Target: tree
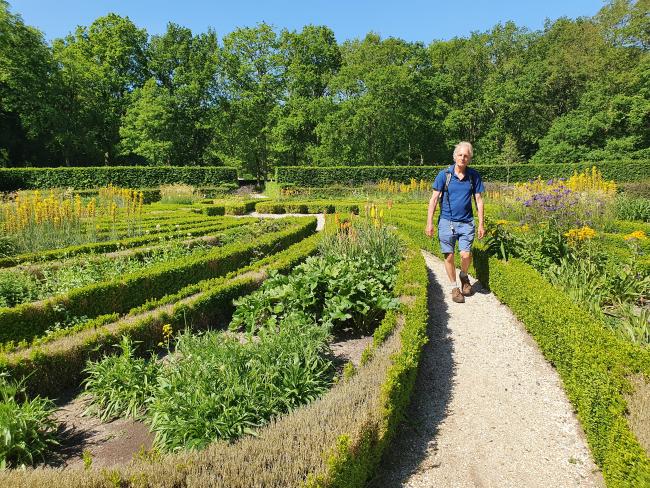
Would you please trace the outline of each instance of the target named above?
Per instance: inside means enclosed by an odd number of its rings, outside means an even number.
[[[65,115],[70,130],[62,136],[61,145],[68,150],[65,158],[72,163],[81,162],[90,157],[108,164],[116,162],[119,139],[119,129],[122,116],[126,113],[130,92],[143,85],[146,78],[146,60],[145,55],[147,35],[143,29],[138,29],[129,19],[115,14],[109,14],[96,20],[88,27],[78,27],[75,33],[53,43],[54,55],[61,68],[63,88],[61,109]]]
[[[0,0],[0,164],[5,165],[41,161],[49,156],[47,148],[51,142],[55,110],[51,103],[56,72],[56,65],[40,31],[24,24],[20,16],[10,12],[8,2]]]
[[[253,28],[240,28],[229,34],[223,40],[220,75],[223,79],[225,94],[220,110],[213,119],[216,135],[213,145],[213,153],[222,160],[239,165],[245,172],[249,172],[259,180],[263,180],[271,168],[269,141],[274,119],[272,115],[275,108],[279,103],[284,90],[284,70],[280,53],[278,36],[270,25],[262,23]]]
[[[332,103],[328,93],[328,85],[332,77],[336,75],[341,65],[341,53],[332,31],[324,26],[309,26],[304,27],[301,32],[290,32],[285,30],[281,33],[279,49],[282,57],[286,90],[282,102],[276,106],[272,116],[275,121],[271,132],[273,157],[278,164],[311,164],[313,160],[313,153],[318,144],[318,139],[315,129],[319,122],[332,111]]]

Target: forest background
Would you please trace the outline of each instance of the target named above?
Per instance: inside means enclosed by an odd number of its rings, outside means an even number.
[[[225,165],[238,167],[244,174],[267,175],[274,167],[288,165],[391,164],[431,165],[448,163],[453,145],[462,139],[474,142],[478,163],[563,163],[620,159],[650,160],[650,0],[613,0],[592,17],[547,21],[542,30],[532,31],[509,22],[496,25],[490,30],[427,45],[374,34],[337,44],[334,32],[324,25],[307,25],[299,31],[279,30],[265,23],[237,29],[220,38],[211,30],[198,34],[171,22],[163,34],[150,36],[127,17],[109,14],[49,45],[40,31],[25,24],[5,0],[0,0],[0,166],[177,165]]]

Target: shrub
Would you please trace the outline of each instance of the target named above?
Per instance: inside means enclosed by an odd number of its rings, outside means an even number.
[[[344,166],[322,167],[292,166],[280,167],[276,168],[276,181],[282,185],[290,183],[303,187],[325,187],[333,185],[358,186],[365,183],[376,182],[387,179],[403,183],[409,183],[411,179],[433,181],[440,170],[449,166],[447,164],[437,166]],[[485,181],[526,181],[540,177],[544,179],[560,177],[569,177],[575,172],[590,169],[595,163],[606,178],[618,181],[636,181],[650,178],[650,164],[646,161],[637,161],[632,164],[628,161],[601,161],[594,163],[589,162],[572,164],[523,164],[507,167],[499,165],[476,164],[472,166],[479,171]]]
[[[99,167],[67,167],[45,168],[0,168],[0,190],[5,192],[26,189],[70,188],[82,189],[97,188],[111,184],[118,186],[133,188],[146,188],[156,185],[166,184],[183,183],[199,187],[206,187],[224,183],[237,184],[237,169],[224,167],[175,167],[169,166],[147,167],[114,167],[101,166]]]
[[[190,205],[197,202],[202,198],[201,194],[192,186],[187,184],[177,183],[176,184],[162,185],[160,187],[160,203],[169,203]]]
[[[650,222],[650,198],[629,196],[624,194],[617,196],[615,204],[616,218],[624,220]]]

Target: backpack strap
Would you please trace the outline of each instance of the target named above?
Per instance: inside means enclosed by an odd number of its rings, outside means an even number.
[[[452,172],[454,169],[455,165],[452,165],[447,168],[446,173],[446,177],[445,184],[442,190],[442,193],[447,193],[447,197],[449,206],[451,207],[449,200],[448,192],[448,188],[452,177]],[[470,181],[471,189],[471,193],[475,204],[478,211],[478,204],[476,200],[476,191],[474,179],[471,172],[469,168],[467,170],[467,175]]]

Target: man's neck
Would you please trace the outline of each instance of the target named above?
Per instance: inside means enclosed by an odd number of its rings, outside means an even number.
[[[454,171],[456,175],[460,177],[460,179],[465,176],[467,169],[467,165],[465,165],[461,168],[458,164],[455,164],[454,167]]]

